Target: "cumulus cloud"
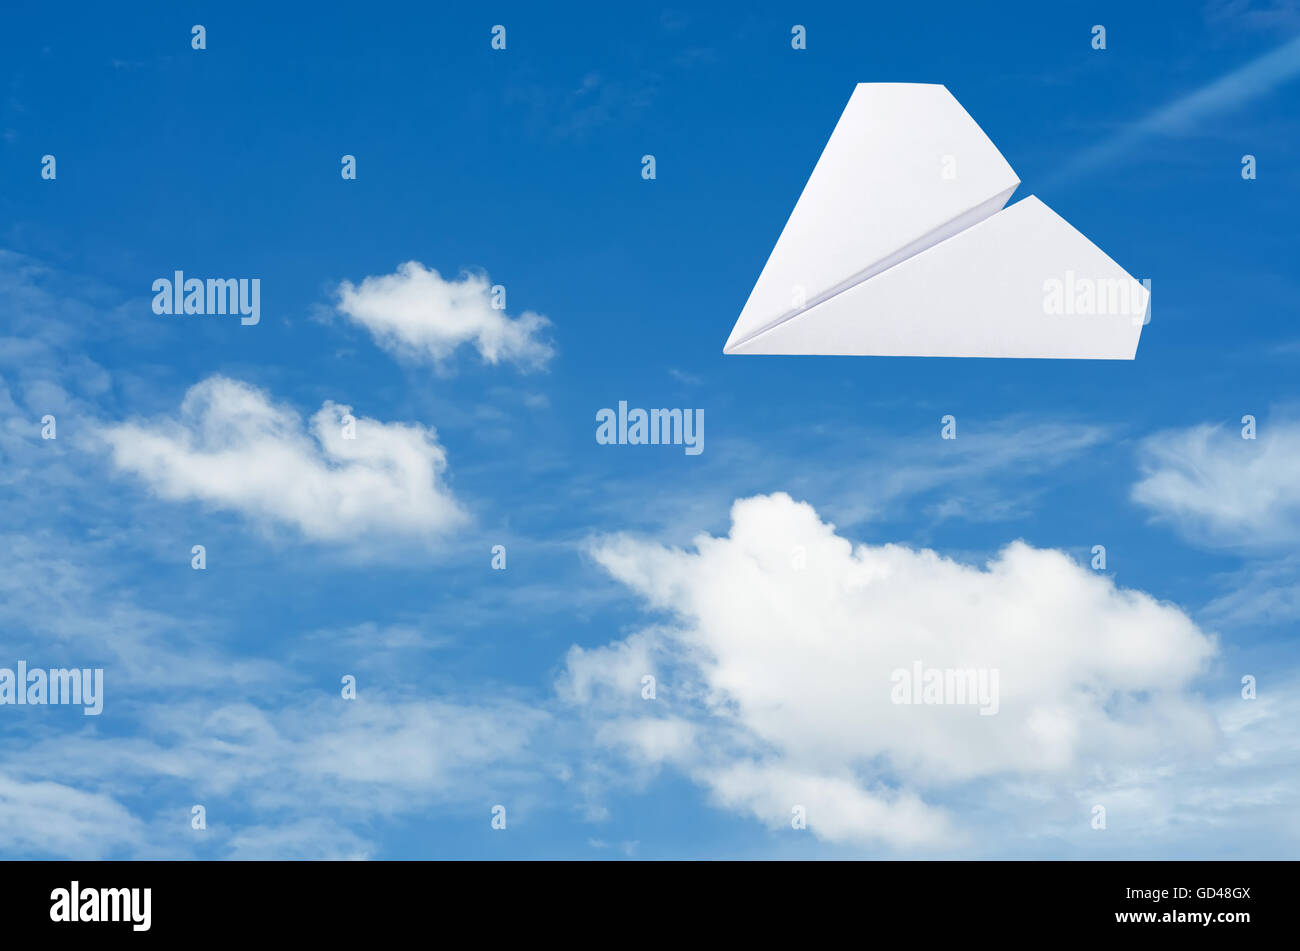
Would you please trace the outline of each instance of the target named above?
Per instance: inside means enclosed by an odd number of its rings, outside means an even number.
[[[698,536],[691,551],[624,536],[604,537],[590,546],[594,561],[669,620],[602,649],[572,648],[560,683],[561,695],[602,721],[596,739],[642,762],[672,762],[707,788],[719,803],[788,829],[794,805],[806,808],[808,828],[827,841],[906,847],[951,844],[962,831],[935,800],[958,784],[1027,776],[1070,789],[1095,765],[1140,762],[1168,750],[1212,749],[1219,736],[1212,716],[1189,688],[1217,647],[1181,610],[1141,592],[1122,589],[1059,552],[1013,542],[981,569],[901,545],[853,545],[806,504],[779,493],[736,501],[727,537]],[[981,716],[977,704],[897,704],[893,674],[920,663],[927,669],[998,671],[997,713]],[[628,720],[647,717],[640,687],[644,673],[659,678],[655,719],[671,718],[689,723],[637,728]]]
[[[1258,427],[1256,440],[1243,439],[1238,428],[1203,425],[1155,434],[1144,441],[1139,452],[1142,476],[1132,489],[1132,498],[1198,541],[1237,547],[1267,546],[1295,541],[1300,535],[1300,423],[1277,422]]]
[[[487,275],[466,273],[457,280],[443,279],[437,271],[412,260],[401,265],[394,274],[366,277],[358,287],[345,280],[338,288],[337,310],[369,331],[378,345],[397,356],[442,365],[461,344],[473,343],[484,361],[490,364],[510,362],[526,369],[541,368],[553,357],[553,348],[541,336],[550,321],[530,310],[513,319],[495,306]]]
[[[102,431],[116,466],[145,480],[160,496],[173,500],[197,500],[221,509],[238,512],[257,522],[291,525],[309,538],[324,540],[355,539],[372,533],[388,536],[427,536],[451,530],[467,518],[443,480],[447,459],[434,430],[417,424],[385,423],[364,417],[355,419],[355,438],[345,438],[344,425],[352,407],[326,401],[305,425],[294,409],[273,403],[265,392],[241,381],[215,375],[189,388],[176,419],[110,425]]]

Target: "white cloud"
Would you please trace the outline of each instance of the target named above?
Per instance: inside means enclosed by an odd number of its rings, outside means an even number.
[[[527,748],[548,719],[545,713],[514,701],[492,700],[481,703],[397,698],[371,689],[349,702],[323,694],[304,700],[300,693],[275,709],[238,701],[215,705],[211,698],[152,705],[142,710],[138,735],[110,737],[89,732],[56,736],[5,749],[6,773],[0,775],[0,850],[94,857],[127,849],[138,854],[158,854],[193,847],[176,841],[168,828],[152,830],[119,803],[148,789],[152,800],[226,803],[220,815],[209,810],[211,835],[237,858],[361,858],[377,850],[352,830],[373,827],[370,820],[417,813],[435,804],[478,805],[537,779],[539,767]],[[255,816],[257,822],[238,826],[230,816]],[[189,822],[188,808],[167,821]]]
[[[1131,155],[1149,140],[1160,137],[1188,136],[1196,133],[1213,117],[1268,94],[1300,75],[1300,37],[1295,37],[1284,44],[1116,131],[1113,135],[1079,152],[1058,171],[1046,185],[1053,186],[1082,173],[1095,170]]]
[[[294,769],[316,786],[333,783],[342,786],[377,787],[414,793],[453,789],[466,790],[479,775],[503,757],[521,752],[526,739],[545,717],[536,710],[512,703],[472,706],[441,701],[416,701],[379,703],[356,701],[348,704],[344,715],[333,717],[332,729],[309,733],[285,717],[283,727],[294,732]]]
[[[1258,700],[1242,699],[1238,682],[1230,677],[1213,710],[1224,740],[1216,756],[1188,757],[1175,747],[1148,761],[1119,768],[1100,763],[1087,783],[1064,801],[1058,791],[1042,786],[999,789],[992,798],[1027,827],[1036,830],[1037,843],[1027,843],[1020,855],[1061,858],[1061,842],[1072,841],[1077,857],[1162,859],[1176,853],[1190,858],[1293,859],[1300,847],[1300,798],[1295,780],[1300,761],[1294,726],[1300,714],[1300,685],[1294,672],[1277,671],[1261,679]],[[1078,817],[1088,813],[1095,803],[1107,808],[1107,831],[1102,835],[1079,826]]]
[[[554,355],[551,345],[539,336],[550,323],[546,318],[529,310],[513,320],[501,309],[494,308],[491,287],[485,274],[464,273],[459,280],[446,280],[435,270],[412,260],[401,265],[394,274],[366,277],[358,287],[346,281],[338,287],[338,310],[353,321],[369,330],[378,345],[397,356],[443,364],[461,344],[473,343],[486,363],[510,362],[525,368],[540,368]]]
[[[363,860],[371,857],[375,847],[351,831],[326,820],[308,818],[284,825],[251,827],[242,829],[231,838],[227,857],[233,860],[303,860],[310,861],[333,860]]]
[[[1122,589],[1059,552],[1013,542],[982,570],[900,545],[853,546],[808,505],[779,494],[736,501],[728,537],[697,536],[692,552],[618,535],[597,541],[590,550],[597,563],[672,621],[605,648],[571,651],[560,694],[603,722],[596,738],[645,762],[671,761],[708,788],[718,802],[788,830],[794,804],[807,807],[809,829],[828,841],[909,846],[952,842],[953,828],[944,810],[925,801],[963,783],[1026,775],[1073,789],[1091,764],[1140,762],[1166,749],[1208,749],[1219,737],[1208,708],[1188,690],[1215,651],[1215,643],[1178,609],[1141,592]],[[930,668],[999,670],[999,711],[982,717],[976,706],[895,704],[890,674],[918,662]],[[660,719],[660,713],[695,725],[634,730],[628,717]],[[652,708],[640,697],[640,675],[656,674],[660,696]]]
[[[1294,555],[1255,560],[1240,569],[1218,576],[1214,580],[1216,587],[1224,592],[1208,602],[1200,615],[1209,622],[1222,627],[1259,631],[1269,626],[1292,628],[1300,615],[1300,556]]]
[[[1159,433],[1144,440],[1140,450],[1140,466],[1144,477],[1132,489],[1132,498],[1198,541],[1230,546],[1251,547],[1291,542],[1300,537],[1300,425],[1289,422],[1268,422],[1258,427],[1256,440],[1243,439],[1238,428],[1203,425]]]
[[[60,537],[0,533],[0,549],[10,552],[10,568],[0,575],[0,628],[9,631],[5,643],[11,657],[35,657],[49,651],[80,658],[80,666],[105,666],[117,687],[129,686],[133,699],[140,691],[248,688],[282,681],[283,673],[277,665],[257,658],[228,656],[211,642],[218,639],[212,624],[139,604],[130,591],[135,576],[122,562],[122,550],[114,536],[104,552],[96,546],[75,543]],[[67,553],[75,547],[79,557],[71,559]]]
[[[87,859],[99,859],[118,848],[132,846],[142,834],[143,826],[129,811],[109,796],[81,791],[59,783],[47,781],[23,781],[0,774],[0,853],[10,856],[17,854]]]
[[[646,762],[654,764],[680,759],[690,748],[695,741],[696,731],[695,725],[685,719],[673,717],[629,717],[608,722],[599,728],[596,739],[604,746],[626,748],[636,752]]]
[[[344,417],[352,408],[327,401],[306,425],[291,407],[273,404],[265,392],[236,380],[215,375],[189,388],[176,420],[110,425],[103,432],[117,467],[140,476],[162,497],[174,500],[198,500],[224,510],[238,511],[256,522],[287,523],[315,540],[353,539],[372,534],[428,536],[449,531],[467,518],[442,479],[447,459],[433,429],[416,424],[388,423],[357,417],[354,440],[343,436]]]
[[[723,806],[745,811],[774,828],[792,828],[796,806],[801,808],[808,827],[819,837],[832,842],[859,842],[882,841],[895,848],[932,846],[941,843],[955,844],[958,835],[945,812],[927,805],[914,793],[895,793],[887,790],[867,791],[852,773],[841,775],[800,771],[779,763],[757,763],[742,761],[720,769],[701,769],[698,774]]]
[[[1107,428],[1090,423],[1040,419],[1024,414],[973,424],[967,420],[958,440],[939,440],[940,418],[933,416],[933,438],[918,439],[915,433],[903,435],[845,423],[814,426],[817,445],[828,457],[845,461],[834,466],[810,467],[797,464],[811,448],[794,458],[774,454],[773,441],[802,448],[808,431],[783,433],[780,439],[745,443],[740,458],[724,460],[729,469],[739,466],[759,475],[758,482],[785,482],[793,491],[827,500],[841,524],[914,518],[921,513],[936,523],[950,518],[988,522],[1028,516],[1053,480],[1044,477],[1106,444],[1113,436]],[[872,445],[871,453],[863,455],[864,444]]]

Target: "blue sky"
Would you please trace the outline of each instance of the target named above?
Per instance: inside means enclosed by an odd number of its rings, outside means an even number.
[[[3,665],[104,667],[105,710],[0,706],[0,854],[11,857],[1295,857],[1300,556],[1300,418],[1295,250],[1300,12],[1293,3],[1216,2],[1134,10],[1131,4],[1009,4],[1005,10],[763,5],[714,10],[367,5],[346,10],[175,5],[7,9],[0,35],[0,450],[3,460]],[[1135,362],[722,357],[722,344],[856,82],[942,82],[980,124],[1023,181],[1012,201],[1035,193],[1154,291]],[[879,664],[915,645],[1004,666],[1008,699],[994,726],[882,712]],[[471,308],[479,334],[424,327],[418,345],[399,345],[341,302],[346,285],[381,311],[405,261],[432,287],[475,294],[465,272],[506,287],[506,312]],[[595,412],[619,403],[704,409],[704,451],[596,444]],[[191,276],[261,279],[261,321],[154,314],[151,284],[179,269]],[[332,457],[310,420],[350,407],[372,459]],[[771,559],[796,548],[825,554],[796,579]],[[808,829],[791,829],[791,804],[808,805]],[[944,414],[958,418],[958,440],[939,439]],[[190,49],[191,25],[206,26],[207,49]],[[792,25],[807,27],[807,50],[791,50]],[[1239,438],[1244,414],[1257,417],[1258,439]],[[356,181],[340,178],[342,155],[357,157]],[[1106,571],[1089,568],[1094,544],[1106,545]],[[357,677],[358,699],[340,697],[342,675]],[[491,570],[492,546],[506,545],[507,569]],[[1244,154],[1257,156],[1258,179],[1242,180]],[[644,673],[660,684],[654,702],[640,697]],[[1258,678],[1258,700],[1240,698],[1246,674]],[[1093,805],[1107,806],[1106,830],[1090,827]],[[656,156],[656,180],[641,179],[642,155]],[[1107,27],[1106,50],[1091,48],[1093,24]],[[506,26],[506,50],[490,48],[493,25]]]

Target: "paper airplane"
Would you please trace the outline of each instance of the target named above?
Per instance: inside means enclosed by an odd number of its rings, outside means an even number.
[[[890,83],[857,85],[725,345],[723,353],[1118,359],[1133,359],[1149,304],[1149,291],[1034,195],[1003,208],[1020,181],[992,142],[943,85]]]

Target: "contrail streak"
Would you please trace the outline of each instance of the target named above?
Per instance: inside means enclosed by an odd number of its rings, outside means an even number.
[[[1112,163],[1130,153],[1145,140],[1158,136],[1183,134],[1192,130],[1198,122],[1216,113],[1241,105],[1266,93],[1300,74],[1300,35],[1289,42],[1186,96],[1166,105],[1100,143],[1082,152],[1062,167],[1046,184],[1057,184]]]

